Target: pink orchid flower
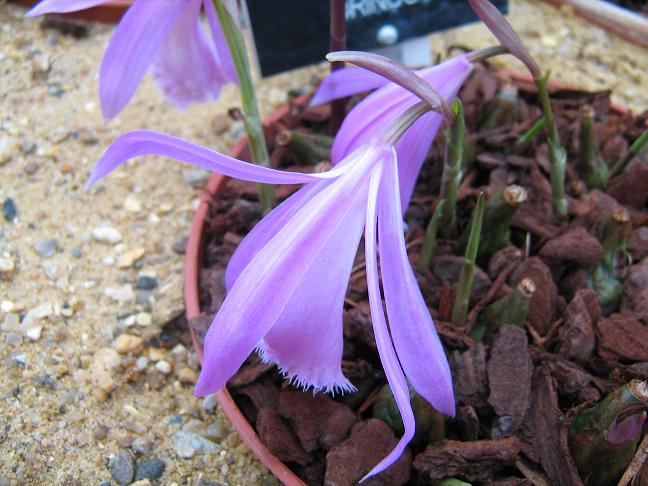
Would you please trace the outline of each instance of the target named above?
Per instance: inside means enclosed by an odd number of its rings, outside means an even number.
[[[211,0],[176,0],[172,1],[146,0],[136,0],[124,16],[116,29],[102,61],[99,84],[102,110],[105,118],[110,119],[117,115],[129,102],[150,66],[153,75],[167,97],[178,106],[215,99],[219,96],[222,86],[230,82],[237,82],[234,66]],[[64,13],[90,8],[107,2],[109,0],[43,0],[28,12],[27,17],[50,13]],[[200,24],[200,7],[204,8],[212,36],[211,41]]]
[[[428,310],[419,289],[406,252],[401,211],[396,150],[378,136],[363,145],[327,173],[311,174],[278,171],[241,161],[174,137],[149,131],[137,131],[120,136],[100,159],[90,179],[90,185],[132,157],[149,154],[169,157],[233,177],[256,182],[306,185],[265,217],[247,236],[232,258],[226,276],[229,291],[205,337],[205,361],[196,389],[197,396],[212,393],[223,387],[252,351],[257,349],[265,360],[275,363],[294,382],[304,387],[328,391],[350,391],[354,388],[341,371],[343,340],[342,316],[344,300],[353,263],[363,231],[371,313],[378,352],[405,424],[405,433],[394,450],[368,474],[377,474],[397,460],[416,431],[414,417],[410,404],[407,381],[440,412],[454,416],[454,398],[449,366]],[[378,252],[389,327],[383,311],[377,259]],[[381,244],[377,251],[377,236]]]
[[[331,155],[332,163],[337,164],[358,147],[383,130],[405,109],[419,101],[415,95],[375,73],[363,69],[349,68],[332,72],[321,84],[310,104],[320,104],[366,91],[379,88],[355,106],[344,120],[333,143]],[[401,138],[396,147],[398,153],[401,201],[403,209],[407,207],[422,165],[441,124],[442,116],[435,112],[430,112],[419,119],[409,131]],[[469,55],[459,55],[440,64],[420,70],[416,73],[449,101],[454,98],[472,70],[472,64],[469,59]]]

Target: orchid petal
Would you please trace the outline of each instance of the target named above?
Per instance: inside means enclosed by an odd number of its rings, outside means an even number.
[[[424,81],[415,73],[409,69],[387,57],[378,54],[358,51],[339,51],[327,54],[327,60],[334,62],[339,61],[348,62],[377,73],[393,82],[412,93],[422,100],[427,102],[431,106],[433,110],[442,113],[446,118],[453,119],[454,115],[446,100],[440,95],[432,85]]]
[[[346,117],[333,143],[331,155],[332,163],[336,164],[352,151],[368,141],[375,135],[384,131],[403,111],[417,102],[417,97],[393,84],[388,84],[370,95],[357,105]],[[401,189],[402,207],[406,208],[421,167],[431,144],[442,122],[442,117],[437,113],[429,113],[420,118],[397,144]],[[431,84],[448,100],[453,98],[472,69],[472,65],[463,54],[435,66],[421,70],[418,75]]]
[[[200,10],[202,3],[198,1],[193,1],[188,4],[162,43],[155,57],[152,67],[153,75],[165,94],[171,101],[180,106],[193,102],[200,102],[217,99],[222,88],[229,80],[222,72],[222,67],[218,64],[216,52],[212,41],[206,34],[200,22]]]
[[[259,222],[246,236],[238,246],[228,263],[225,274],[225,286],[228,293],[239,275],[252,259],[308,201],[326,187],[326,182],[321,183],[308,185],[302,188],[274,209]]]
[[[238,83],[238,79],[232,57],[226,40],[219,21],[213,4],[213,0],[204,0],[203,3],[207,20],[211,31],[216,52],[217,61],[221,68],[223,75],[227,81]],[[230,12],[238,24],[238,15],[235,4],[229,2],[225,2],[225,6]]]
[[[387,165],[381,186],[378,224],[379,232],[381,271],[385,301],[392,339],[399,359],[406,376],[416,391],[433,405],[435,409],[447,415],[454,416],[455,408],[451,375],[447,359],[428,309],[423,299],[409,260],[405,244],[399,191],[398,170],[397,166],[395,162]]]
[[[331,72],[322,82],[310,102],[311,106],[326,103],[332,100],[346,97],[381,87],[389,82],[387,79],[371,71],[355,68],[346,68]]]
[[[320,258],[330,259],[328,242],[345,221],[353,221],[358,202],[367,198],[362,190],[369,176],[369,168],[384,156],[384,148],[380,146],[367,146],[365,156],[352,165],[347,166],[345,172],[334,184],[330,184],[304,205],[296,216],[291,219],[254,257],[237,278],[210,327],[205,337],[205,363],[196,388],[196,394],[203,395],[222,388],[260,341],[282,317],[283,313],[290,319],[293,314],[293,295],[301,302],[304,296],[299,289],[304,284],[320,277],[310,273],[311,266]],[[345,386],[345,382],[317,383],[321,387]],[[333,363],[338,370],[340,356],[335,364],[330,357],[324,361],[329,366]],[[328,377],[339,377],[338,371],[328,370]],[[301,322],[300,326],[309,326],[311,322]],[[312,269],[320,270],[319,264],[315,264]],[[336,278],[336,285],[340,287],[340,281]],[[298,375],[297,380],[307,379]]]
[[[255,255],[301,208],[309,200],[327,186],[323,183],[303,187],[289,198],[273,210],[265,217],[250,231],[239,245],[228,263],[225,275],[225,288],[229,291],[240,273],[249,263]],[[344,161],[337,165],[335,169],[354,164],[359,158],[364,156],[364,151],[360,149],[347,157]]]
[[[97,6],[108,2],[110,0],[43,0],[27,12],[24,16],[31,17],[51,13],[65,13],[83,10]]]
[[[331,232],[326,243],[310,264],[304,276],[285,307],[280,317],[258,346],[262,360],[279,364],[280,371],[292,378],[292,382],[304,388],[312,386],[316,391],[323,390],[327,392],[345,392],[356,390],[342,373],[340,367],[343,350],[343,326],[342,321],[344,301],[350,275],[363,231],[367,200],[367,183],[359,187],[351,200],[338,200],[334,204],[349,205],[347,214]],[[294,218],[305,217],[301,211]]]
[[[256,165],[236,159],[182,139],[157,132],[146,130],[140,130],[127,133],[117,138],[106,151],[97,163],[86,185],[87,188],[130,159],[141,155],[157,155],[171,158],[212,171],[221,173],[228,176],[254,182],[277,184],[299,184],[321,180],[334,179],[346,171],[345,167],[335,168],[324,173],[316,173],[310,174],[277,170]]]
[[[104,56],[100,70],[100,94],[102,110],[105,118],[110,119],[124,108],[136,90],[154,57],[178,19],[182,17],[186,9],[200,0],[181,0],[170,2],[137,0],[129,9],[120,22],[112,38]]]
[[[415,421],[413,412],[411,407],[408,386],[392,343],[385,318],[379,285],[378,268],[376,253],[376,238],[377,200],[381,174],[378,167],[372,176],[370,184],[365,232],[365,252],[367,281],[371,315],[375,338],[381,362],[404,424],[404,434],[394,449],[364,477],[363,481],[369,477],[378,474],[395,462],[402,454],[405,448],[414,436],[415,432]]]

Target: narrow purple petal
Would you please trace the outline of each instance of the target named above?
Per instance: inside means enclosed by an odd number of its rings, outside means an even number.
[[[207,101],[217,99],[223,86],[229,81],[218,61],[215,47],[211,38],[207,36],[200,22],[200,12],[202,1],[193,1],[185,9],[163,42],[154,59],[152,66],[153,75],[165,94],[171,101],[180,106],[190,103]]]
[[[153,131],[143,130],[127,133],[117,138],[106,151],[97,163],[86,185],[88,187],[127,161],[135,157],[145,155],[157,155],[171,158],[212,171],[221,173],[228,176],[250,181],[275,184],[297,184],[336,178],[345,171],[344,167],[336,168],[324,173],[309,174],[277,170],[256,165],[236,159],[182,139]]]
[[[137,88],[160,47],[175,24],[183,15],[186,9],[190,8],[201,0],[179,0],[171,2],[136,0],[122,19],[115,32],[105,53],[100,70],[100,95],[103,114],[106,119],[112,118],[125,107]],[[193,74],[188,71],[187,76]]]
[[[24,15],[30,17],[50,13],[64,13],[73,12],[86,9],[109,2],[109,0],[42,0]]]
[[[321,277],[313,272],[321,270],[321,258],[333,265],[330,244],[332,236],[340,236],[339,230],[346,223],[354,224],[358,206],[367,197],[363,190],[369,177],[371,166],[376,164],[384,154],[382,147],[368,147],[365,156],[347,170],[334,184],[330,184],[304,205],[301,209],[254,257],[237,278],[208,331],[205,340],[205,362],[196,389],[196,394],[201,395],[221,389],[251,352],[277,323],[285,318],[295,323],[287,330],[280,325],[280,336],[292,331],[300,335],[306,348],[312,349],[312,340],[315,336],[303,328],[313,325],[310,321],[294,322],[299,312],[309,314],[309,305],[316,312],[324,312],[323,320],[332,312],[321,309],[309,291],[314,286],[309,283]],[[329,369],[305,370],[293,361],[293,354],[284,354],[287,350],[271,348],[278,354],[267,356],[278,360],[281,367],[290,374],[309,373],[294,376],[297,381],[323,388],[348,387],[347,381],[341,381],[340,363],[341,349],[322,349],[317,359]],[[334,287],[322,287],[317,290],[323,295],[339,295],[342,300],[347,280],[338,275],[328,283]],[[341,311],[335,324],[341,330]],[[346,239],[346,248],[353,246],[351,240]],[[287,368],[288,363],[298,368]],[[306,293],[299,290],[303,285]],[[297,350],[302,345],[297,341]],[[321,299],[330,302],[329,297]],[[333,334],[327,334],[328,341]],[[307,360],[307,356],[299,354]]]
[[[394,449],[364,477],[362,481],[381,472],[395,462],[402,454],[405,448],[415,434],[415,421],[410,402],[408,386],[392,343],[385,319],[379,284],[378,268],[376,252],[376,228],[378,197],[381,176],[379,167],[372,176],[370,185],[365,232],[365,253],[368,289],[372,322],[376,342],[381,362],[404,424],[404,434]]]
[[[346,97],[381,87],[389,82],[387,79],[373,72],[364,69],[352,68],[345,68],[330,73],[322,82],[310,102],[311,106],[326,103],[332,100]]]
[[[214,44],[216,50],[217,62],[221,66],[222,72],[226,80],[231,82],[238,83],[238,79],[232,57],[230,52],[215,11],[213,0],[203,0],[206,17],[211,31]],[[228,1],[224,4],[237,21],[238,17],[235,4],[230,5]]]
[[[451,375],[446,356],[436,331],[428,309],[424,301],[407,255],[403,226],[399,190],[398,169],[395,161],[386,165],[380,192],[380,203],[378,223],[379,232],[381,273],[386,306],[392,338],[397,354],[406,376],[416,391],[433,405],[435,409],[447,415],[454,416],[455,408]]]
[[[419,98],[394,84],[390,83],[374,92],[357,105],[346,117],[334,141],[331,154],[332,162],[336,164],[352,151],[386,129],[403,111],[417,102]],[[436,113],[429,113],[420,118],[397,144],[402,207],[406,208],[421,167],[431,144],[442,122],[441,116]],[[421,70],[418,74],[449,101],[454,97],[472,69],[472,65],[467,59],[465,55],[461,55],[435,66]]]

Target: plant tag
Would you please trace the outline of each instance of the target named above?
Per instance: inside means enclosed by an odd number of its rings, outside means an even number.
[[[430,64],[430,51],[427,34],[476,21],[477,18],[465,0],[346,0],[346,16],[347,49],[378,52],[409,66],[418,66]],[[322,61],[329,50],[329,36],[330,8],[328,0],[318,0],[291,2],[283,0],[243,0],[242,9],[249,11],[249,20],[261,74],[266,76]],[[494,0],[494,4],[506,14],[508,7],[508,0]]]

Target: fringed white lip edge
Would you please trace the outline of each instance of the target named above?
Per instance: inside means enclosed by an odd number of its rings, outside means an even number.
[[[272,364],[276,365],[280,374],[288,380],[289,384],[305,391],[312,389],[313,393],[324,392],[332,396],[341,395],[357,391],[357,389],[339,370],[338,375],[332,383],[323,384],[314,382],[302,372],[287,368],[281,365],[276,358],[273,357],[272,352],[266,349],[262,341],[254,348],[263,363]]]

